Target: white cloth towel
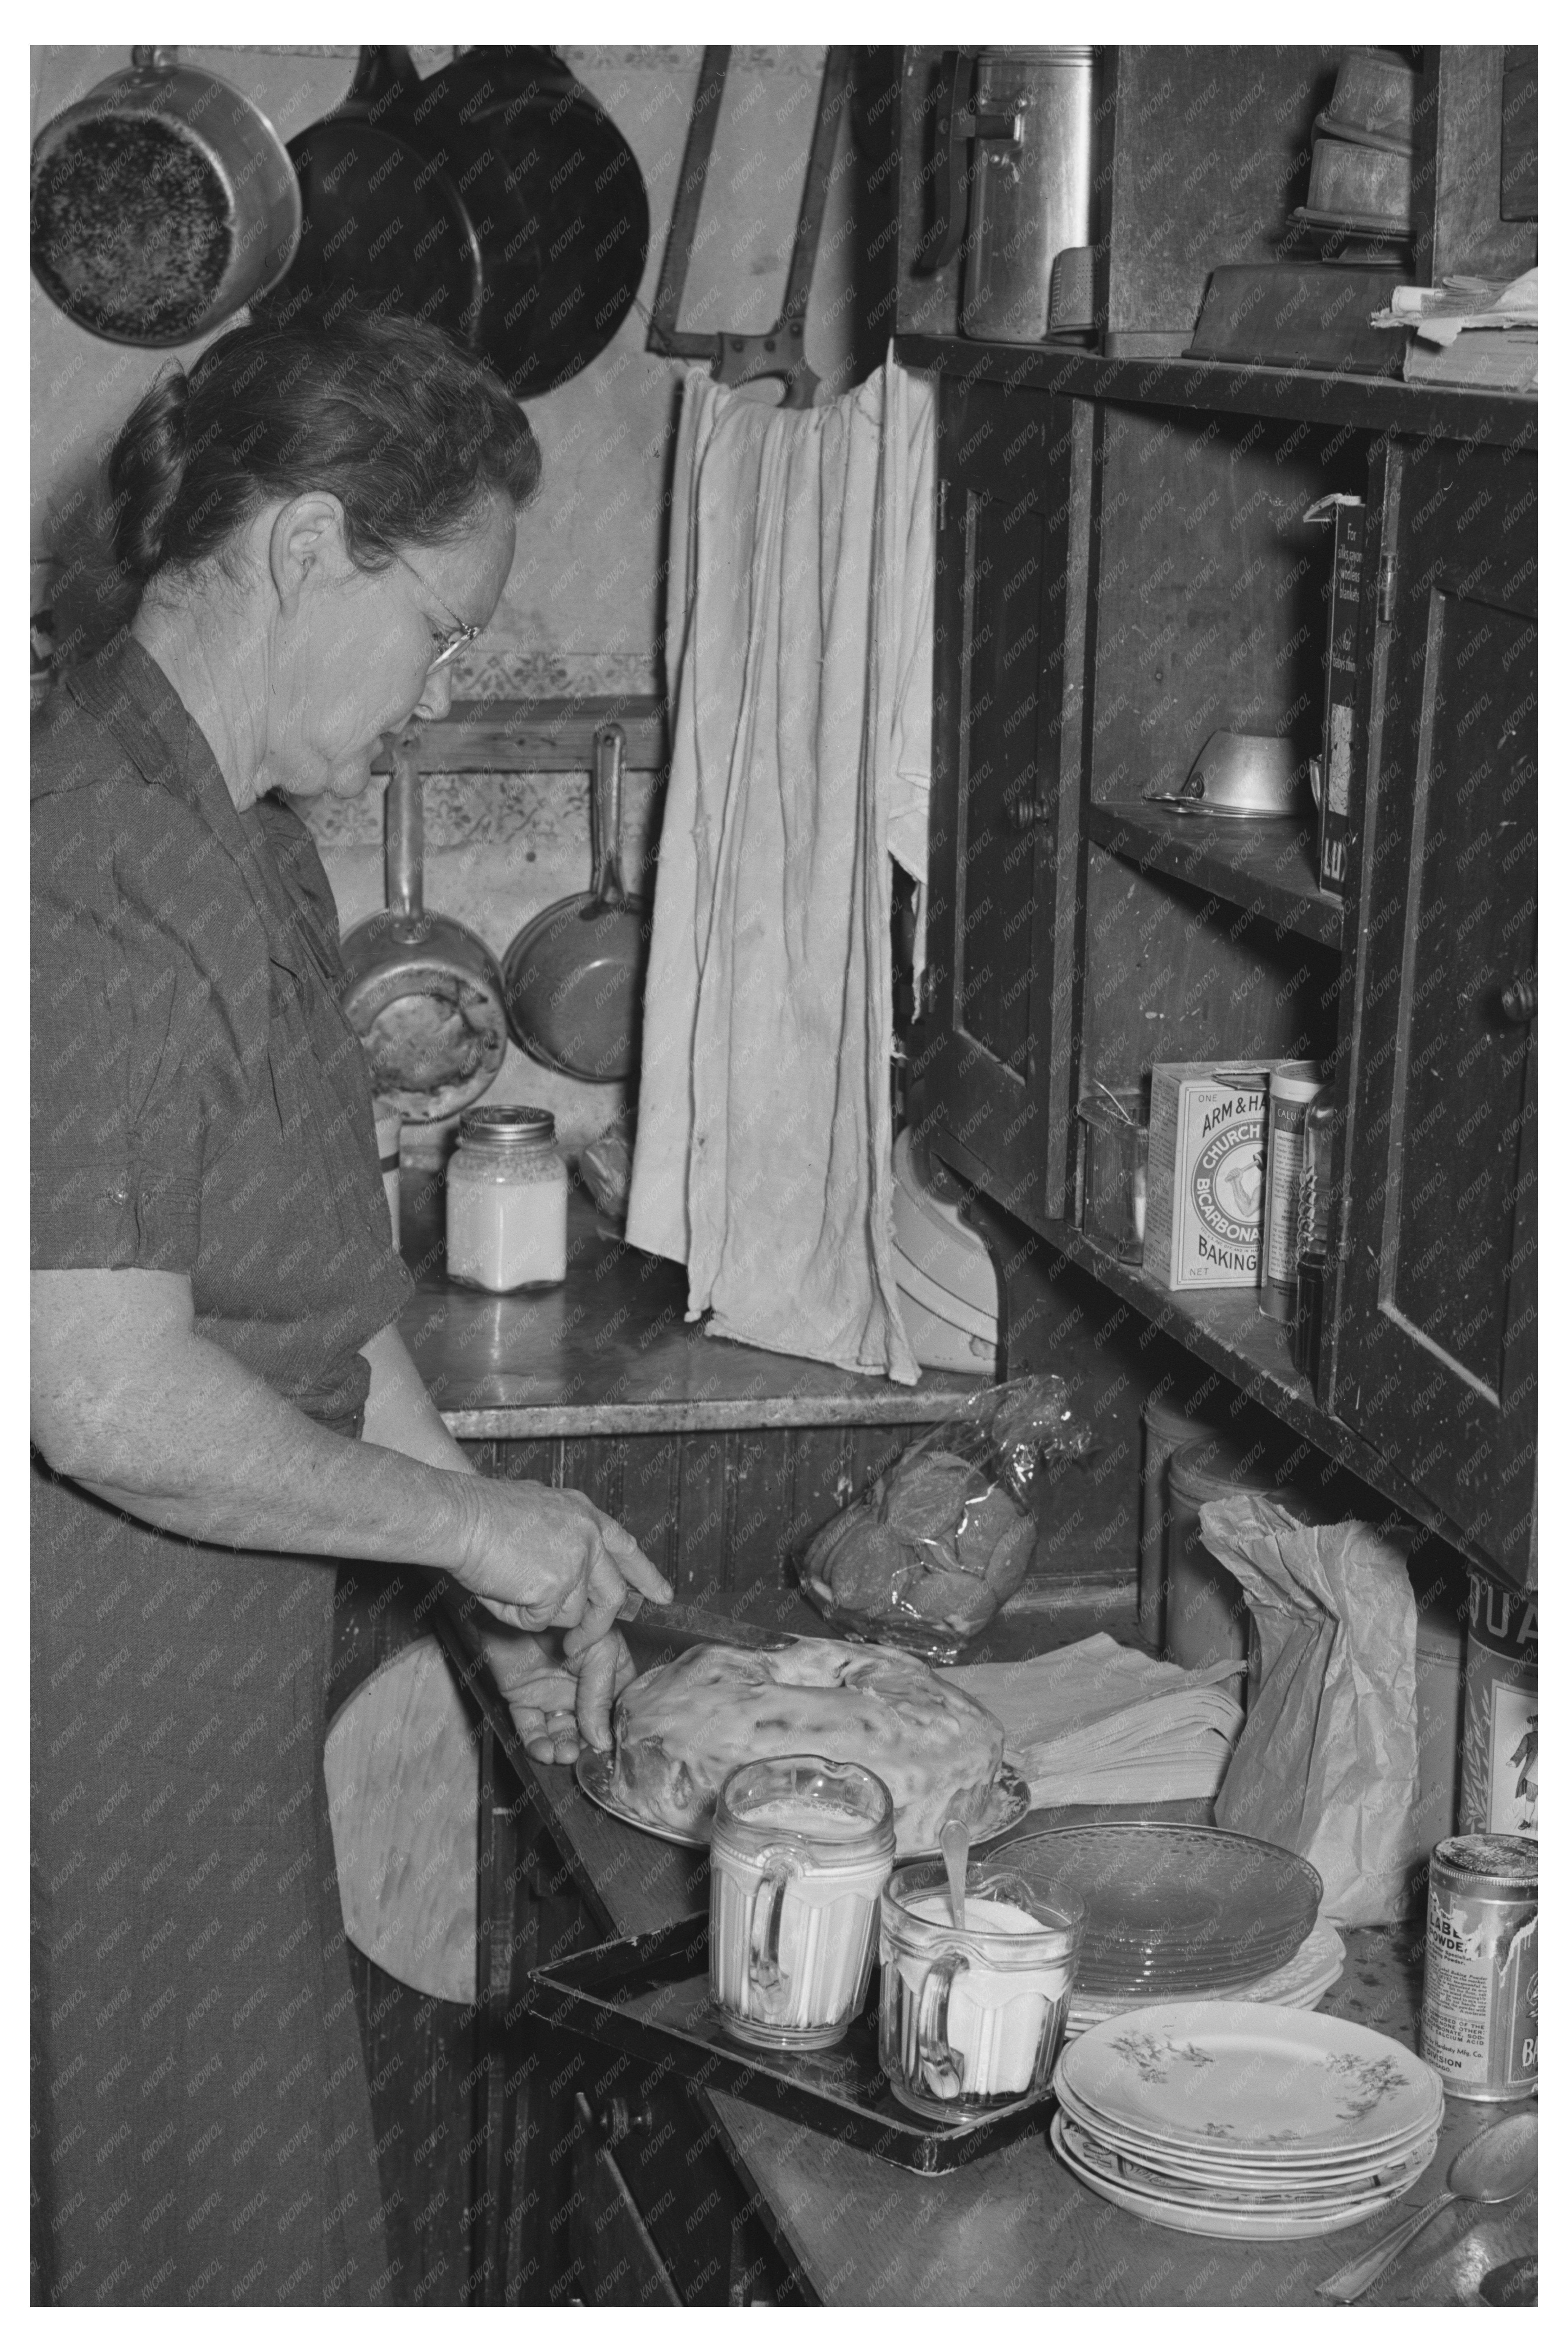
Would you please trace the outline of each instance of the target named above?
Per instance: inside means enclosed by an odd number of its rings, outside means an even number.
[[[890,601],[873,593],[896,497],[886,482],[888,370],[847,395],[805,413],[771,410],[691,371],[685,381],[672,490],[667,666],[674,703],[671,766],[658,860],[627,1236],[633,1244],[687,1263],[689,1320],[711,1309],[711,1333],[913,1384],[920,1375],[900,1317],[891,1252],[890,989],[889,826],[898,641]]]
[[[1100,1633],[1052,1653],[1016,1662],[949,1669],[942,1675],[991,1711],[1004,1726],[1005,1756],[1028,1780],[1033,1806],[1077,1802],[1122,1803],[1214,1797],[1243,1724],[1242,1706],[1221,1686],[1246,1671],[1237,1661],[1190,1672],[1119,1643]]]

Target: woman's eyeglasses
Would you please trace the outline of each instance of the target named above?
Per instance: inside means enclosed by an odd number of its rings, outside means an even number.
[[[431,671],[451,663],[461,650],[481,635],[481,625],[461,622],[413,563],[385,540],[378,541],[406,570],[431,599],[443,608],[452,625],[449,630],[439,633],[432,627],[431,635],[436,647],[426,668]]]

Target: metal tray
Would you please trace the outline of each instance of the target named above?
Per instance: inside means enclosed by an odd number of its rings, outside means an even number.
[[[708,1986],[708,1918],[681,1919],[650,1936],[608,1942],[531,1973],[528,2003],[530,2015],[712,2089],[723,2091],[919,2175],[942,2174],[1044,2127],[1050,2101],[1037,2097],[970,2126],[945,2126],[916,2116],[894,2100],[877,2061],[875,1973],[868,2009],[834,2050],[796,2055],[744,2049],[725,2036],[710,2004]]]

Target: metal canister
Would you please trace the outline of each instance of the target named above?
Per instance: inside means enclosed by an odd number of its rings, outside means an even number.
[[[1502,1833],[1447,1838],[1434,1850],[1429,1874],[1425,1982],[1420,2032],[1421,2055],[1442,2076],[1447,2092],[1469,2101],[1507,2102],[1534,2095],[1538,2074],[1538,1848],[1534,1840]]]
[[[1539,1832],[1538,1643],[1536,1594],[1515,1590],[1471,1564],[1465,1657],[1465,1708],[1458,1823],[1461,1832]]]
[[[1093,53],[1088,47],[1015,47],[980,50],[975,68],[973,110],[963,121],[976,142],[961,326],[965,336],[1018,343],[1040,341],[1050,332],[1052,269],[1063,254],[1090,246],[1092,197]]]

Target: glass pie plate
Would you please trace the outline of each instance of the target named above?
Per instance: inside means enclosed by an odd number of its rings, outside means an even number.
[[[649,1822],[626,1805],[615,1781],[613,1755],[585,1748],[581,1748],[574,1769],[577,1787],[595,1804],[615,1818],[668,1843],[701,1851],[710,1843],[711,1820],[704,1820],[700,1831],[687,1832]],[[1028,1814],[1030,1801],[1028,1785],[1011,1764],[1002,1764],[979,1822],[971,1829],[971,1851],[1006,1835]],[[939,1850],[935,1845],[921,1849],[898,1848],[897,1862],[937,1857]]]
[[[1313,1928],[1323,1887],[1313,1866],[1281,1847],[1227,1830],[1178,1823],[1079,1824],[1009,1842],[999,1853],[1026,1881],[1076,1895],[1085,1906],[1085,1926],[1075,1983],[1081,1993],[1158,1999],[1244,1984],[1289,1961]]]

